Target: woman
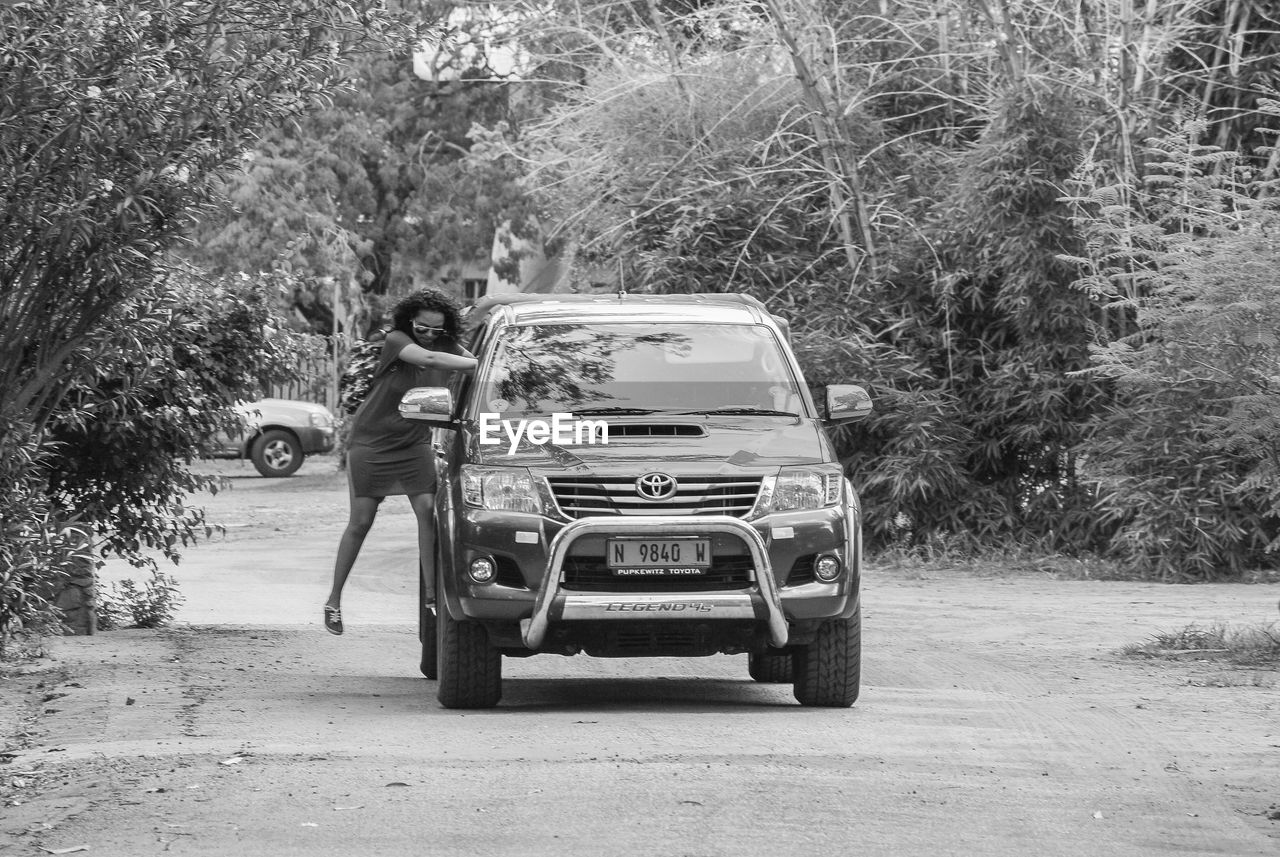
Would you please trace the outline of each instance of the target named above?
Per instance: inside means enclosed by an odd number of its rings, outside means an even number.
[[[424,289],[405,297],[393,309],[393,329],[386,335],[370,392],[353,417],[347,462],[350,491],[350,517],[338,547],[332,588],[323,611],[325,628],[332,634],[342,634],[341,592],[384,497],[406,494],[417,519],[421,572],[428,597],[434,592],[434,552],[435,534],[433,518],[436,476],[429,424],[406,419],[399,415],[398,405],[404,393],[414,387],[447,385],[450,374],[474,372],[477,360],[455,342],[459,331],[459,309],[451,297],[435,289]]]

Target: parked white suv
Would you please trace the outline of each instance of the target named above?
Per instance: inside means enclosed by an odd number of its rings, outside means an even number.
[[[244,431],[236,436],[218,435],[211,442],[210,456],[218,458],[249,458],[260,474],[266,477],[286,477],[296,472],[309,454],[325,453],[334,449],[336,420],[327,407],[304,401],[267,398],[235,406],[243,418]]]

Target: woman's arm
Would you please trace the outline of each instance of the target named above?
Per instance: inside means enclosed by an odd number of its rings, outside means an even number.
[[[412,342],[402,333],[398,336],[394,332],[388,336],[388,346],[400,348],[396,355],[399,360],[421,368],[433,368],[465,373],[473,372],[479,362],[469,354],[465,356],[423,348]]]

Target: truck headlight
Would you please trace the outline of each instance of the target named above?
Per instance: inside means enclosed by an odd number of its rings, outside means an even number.
[[[776,477],[767,477],[762,484],[761,492],[751,516],[755,516],[778,512],[812,510],[833,506],[839,502],[841,494],[842,474],[838,468],[782,468]]]
[[[494,511],[510,511],[541,515],[543,507],[537,484],[526,468],[492,468],[466,464],[461,471],[461,484],[463,499],[467,505]]]

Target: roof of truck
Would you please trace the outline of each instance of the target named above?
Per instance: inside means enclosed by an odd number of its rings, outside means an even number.
[[[576,322],[589,318],[595,321],[650,321],[661,322],[696,321],[702,323],[761,323],[771,321],[785,327],[785,322],[769,314],[762,303],[750,296],[731,294],[660,295],[624,294],[509,295],[489,299],[495,303],[490,312],[504,315],[509,323],[543,323]]]

